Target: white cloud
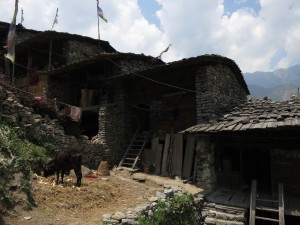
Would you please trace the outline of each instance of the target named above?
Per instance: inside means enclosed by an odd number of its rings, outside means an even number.
[[[105,15],[109,22],[106,23],[100,19],[101,38],[110,42],[112,46],[119,51],[140,53],[156,56],[171,43],[173,45],[168,52],[163,55],[163,60],[172,61],[204,54],[219,54],[235,60],[244,73],[259,70],[267,70],[290,66],[296,63],[300,63],[300,47],[299,43],[300,27],[300,0],[260,0],[260,12],[247,8],[242,8],[228,15],[224,12],[224,0],[175,0],[156,0],[161,8],[156,14],[160,22],[160,27],[148,22],[143,16],[139,7],[137,0],[102,0],[100,3]],[[59,10],[59,22],[55,27],[56,31],[74,33],[97,38],[97,30],[96,1],[64,0],[54,0],[50,1],[38,0],[21,0],[18,9],[24,8],[24,26],[31,29],[47,30],[51,28],[57,6]],[[13,14],[14,0],[0,0],[1,20],[10,22]],[[278,51],[287,53],[278,57]],[[20,13],[17,20],[20,21]]]
[[[177,53],[180,52],[179,56],[186,57],[202,54],[213,53],[224,55],[235,60],[243,72],[250,72],[258,70],[267,70],[274,69],[284,64],[285,66],[300,62],[300,47],[296,44],[298,35],[294,33],[297,29],[299,19],[300,2],[296,0],[289,0],[285,1],[277,0],[261,0],[261,9],[257,14],[254,10],[247,8],[238,10],[234,12],[228,17],[224,12],[223,1],[219,0],[206,1],[204,0],[191,0],[186,7],[186,1],[178,0],[175,5],[172,0],[157,0],[162,5],[162,9],[158,14],[161,20],[163,29],[167,37],[176,43],[173,47]],[[272,60],[278,49],[283,49],[288,52],[286,58],[273,64]]]

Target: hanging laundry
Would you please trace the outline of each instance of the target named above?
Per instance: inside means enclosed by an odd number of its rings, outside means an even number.
[[[72,120],[77,122],[81,119],[82,109],[78,107],[72,106],[70,106],[70,115],[69,115]]]
[[[43,98],[44,97],[39,96],[35,96],[34,99],[34,101],[40,104],[45,102]]]

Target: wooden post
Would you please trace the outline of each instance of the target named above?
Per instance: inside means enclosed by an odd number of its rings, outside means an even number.
[[[284,191],[283,184],[281,183],[279,183],[278,197],[279,205],[279,225],[285,225],[284,210]]]
[[[243,169],[243,154],[242,150],[239,150],[240,162],[240,173],[239,178],[240,176],[240,188],[243,192],[243,174],[244,170]]]
[[[14,83],[15,77],[14,79],[15,75],[15,62],[13,62],[12,75],[11,79],[11,83],[14,84]]]
[[[256,209],[256,203],[257,187],[257,180],[253,179],[255,180],[252,180],[251,188],[250,203],[250,214],[249,225],[255,225]]]
[[[51,63],[52,57],[52,37],[50,40],[49,53],[49,63],[48,67],[49,71],[51,69],[51,65],[52,61]]]
[[[2,101],[0,104],[0,121],[2,121]]]
[[[101,47],[100,40],[100,33],[99,20],[98,10],[99,4],[99,0],[97,0],[97,12],[98,26],[98,33],[99,47],[99,51]]]

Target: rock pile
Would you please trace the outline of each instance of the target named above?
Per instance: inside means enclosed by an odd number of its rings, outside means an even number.
[[[201,212],[204,222],[203,224],[206,225],[218,224],[222,224],[227,225],[225,224],[238,225],[243,225],[248,224],[247,219],[247,210],[243,208],[232,207],[214,203],[208,202],[204,202]]]
[[[178,186],[164,185],[164,189],[163,192],[157,191],[155,196],[149,198],[147,203],[140,205],[133,209],[129,209],[125,212],[119,212],[104,214],[102,218],[103,224],[112,225],[134,225],[138,224],[138,217],[141,216],[145,217],[152,216],[156,209],[158,205],[158,201],[164,201],[168,202],[172,200],[176,195],[181,195],[187,192],[183,188]],[[194,196],[194,208],[196,219],[195,224],[200,224],[200,212],[199,208],[203,205],[203,197],[200,193]]]
[[[1,120],[6,121],[12,124],[16,127],[20,127],[26,130],[26,133],[45,137],[54,141],[59,145],[57,146],[62,146],[67,144],[76,146],[81,145],[88,144],[89,140],[88,141],[86,137],[82,136],[78,139],[70,135],[66,135],[64,129],[59,122],[58,119],[51,119],[46,115],[42,117],[40,114],[35,113],[33,108],[22,105],[14,93],[0,86],[0,92],[1,100],[0,104],[1,108],[0,115]]]

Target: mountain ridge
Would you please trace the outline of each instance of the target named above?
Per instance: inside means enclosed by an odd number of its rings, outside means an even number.
[[[288,100],[293,96],[299,96],[300,78],[300,65],[297,64],[293,66],[285,69],[281,68],[270,72],[266,72],[258,71],[251,73],[243,73],[244,77],[250,91],[250,97],[256,98],[260,98],[267,97],[273,100],[280,101]]]

